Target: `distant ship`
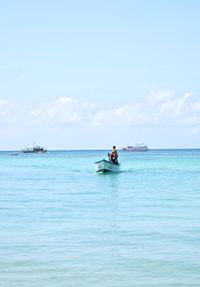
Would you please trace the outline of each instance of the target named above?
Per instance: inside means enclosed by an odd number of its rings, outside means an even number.
[[[150,149],[146,146],[148,145],[138,144],[134,145],[136,146],[130,146],[122,147],[121,150],[126,151],[141,152],[147,151]]]
[[[32,146],[34,147],[30,148],[27,147],[23,149],[22,150],[23,153],[43,153],[47,151],[47,149],[43,147],[39,146]]]

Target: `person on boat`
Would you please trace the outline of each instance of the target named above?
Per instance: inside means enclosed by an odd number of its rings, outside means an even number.
[[[118,163],[118,155],[117,151],[116,146],[113,146],[113,148],[112,152],[108,154],[109,158],[109,160],[113,163],[119,164]]]

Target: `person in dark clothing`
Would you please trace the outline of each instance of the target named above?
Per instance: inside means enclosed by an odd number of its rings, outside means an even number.
[[[117,151],[116,146],[113,146],[112,152],[108,154],[109,158],[109,160],[113,163],[119,164],[118,163],[118,155]]]

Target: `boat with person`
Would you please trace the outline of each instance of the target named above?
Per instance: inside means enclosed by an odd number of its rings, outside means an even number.
[[[120,164],[118,163],[114,163],[110,161],[103,159],[94,163],[95,169],[95,171],[99,173],[114,172],[119,172],[120,170]]]
[[[113,146],[112,152],[107,154],[109,155],[108,156],[109,160],[105,160],[105,159],[98,161],[94,163],[96,173],[97,172],[102,172],[100,173],[111,172],[119,172],[120,170],[120,165],[118,161],[118,155],[117,151],[116,146]]]
[[[27,147],[23,149],[22,150],[23,153],[44,153],[48,150],[46,148],[39,146],[32,146],[34,147],[30,148]]]
[[[129,146],[123,147],[121,149],[122,151],[126,151],[141,152],[147,151],[150,149],[146,146],[148,145],[141,144],[137,144],[133,146]]]

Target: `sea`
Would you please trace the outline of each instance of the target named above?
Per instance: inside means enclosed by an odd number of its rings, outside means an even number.
[[[94,172],[94,162],[107,157],[108,150],[66,151],[49,151],[43,154],[24,154],[14,155],[10,152],[0,152],[0,287],[145,287],[200,287],[200,150],[173,150],[150,150],[146,152],[127,152],[119,151],[119,160],[121,164],[121,169],[120,173],[98,174]]]

